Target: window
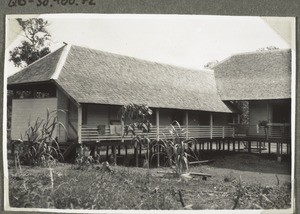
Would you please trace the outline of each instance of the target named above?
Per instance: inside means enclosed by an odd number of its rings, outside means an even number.
[[[56,88],[54,85],[47,83],[49,84],[44,83],[46,84],[38,85],[33,85],[19,86],[13,89],[14,93],[14,99],[19,99],[38,98],[47,98],[56,97]]]

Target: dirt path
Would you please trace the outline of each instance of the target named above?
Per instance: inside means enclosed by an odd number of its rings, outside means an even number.
[[[238,155],[222,156],[214,158],[215,162],[210,164],[191,168],[191,171],[199,171],[207,173],[213,175],[212,179],[222,180],[227,179],[239,179],[240,175],[242,180],[248,182],[246,183],[261,184],[262,186],[266,186],[281,185],[291,182],[291,167],[289,163],[285,162],[280,163],[275,160],[273,160],[254,155],[244,154],[236,154]]]

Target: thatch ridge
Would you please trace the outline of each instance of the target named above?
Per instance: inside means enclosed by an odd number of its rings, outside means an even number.
[[[207,111],[218,112],[232,112],[222,101],[218,94],[213,70],[208,70],[200,71],[189,69],[180,68],[175,66],[148,61],[135,58],[72,45],[70,49],[69,46],[65,46],[49,54],[37,62],[30,65],[21,71],[9,78],[8,85],[12,85],[50,81],[55,81],[63,91],[78,103],[90,103],[114,105],[123,105],[129,103],[146,104],[151,107]],[[65,52],[67,55],[62,53],[67,47],[69,50]],[[52,77],[55,72],[57,74],[55,78]],[[65,60],[60,60],[65,56]],[[58,66],[62,61],[62,65]]]
[[[126,56],[76,46],[72,46],[66,60],[58,79],[56,80],[58,84],[74,98],[78,103],[96,103],[118,105],[122,105],[131,102],[141,104],[147,104],[152,107],[163,108],[172,108],[224,112],[231,112],[218,96],[213,71],[199,71],[188,69],[179,68],[171,65],[157,63]]]
[[[222,100],[252,100],[275,99],[286,99],[291,98],[291,51],[288,49],[281,50],[261,51],[238,54],[230,57],[217,64],[214,68],[218,90]]]

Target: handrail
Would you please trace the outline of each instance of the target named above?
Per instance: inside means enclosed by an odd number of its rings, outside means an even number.
[[[119,140],[123,137],[120,135],[113,135],[111,134],[110,125],[106,125],[104,133],[100,135],[96,124],[86,124],[82,125],[81,130],[82,141],[88,141],[113,140]],[[197,126],[193,125],[195,126],[188,126],[188,131],[189,135],[188,136],[192,138],[210,138],[211,136],[210,130],[210,126],[201,125]],[[233,127],[229,126],[225,126],[219,125],[217,126],[213,126],[212,129],[212,137],[220,137],[218,138],[232,137],[233,131]],[[151,138],[156,139],[157,137],[157,126],[153,125],[150,132],[146,134]],[[168,126],[166,125],[160,125],[159,128],[159,136],[163,137],[168,131]],[[124,136],[125,139],[133,138],[131,137],[133,136],[129,135],[128,136]],[[136,133],[140,134],[143,132],[140,130],[136,130]],[[181,128],[186,129],[186,125],[182,125]]]

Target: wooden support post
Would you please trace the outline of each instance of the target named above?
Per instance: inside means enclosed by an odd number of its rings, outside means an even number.
[[[157,127],[156,132],[156,134],[157,146],[158,144],[157,149],[157,167],[160,167],[160,155],[159,140],[160,140],[159,137],[159,111],[160,110],[156,109],[156,129]]]
[[[99,162],[100,164],[100,147],[98,145],[96,148],[97,159]]]
[[[121,155],[121,148],[119,144],[118,147],[118,155]]]
[[[121,141],[123,144],[124,140],[124,121],[122,117],[121,122]]]
[[[261,154],[261,148],[262,150],[261,146],[262,142],[260,140],[259,142],[259,154]]]
[[[214,138],[213,137],[213,115],[214,114],[210,113],[210,139]]]
[[[238,138],[238,152],[240,152],[240,140]]]
[[[106,161],[108,161],[108,156],[109,150],[109,146],[106,146]]]
[[[249,139],[248,144],[248,153],[251,153],[251,141]]]
[[[127,146],[128,145],[125,145],[125,155],[126,159],[128,155]]]
[[[234,126],[235,122],[234,117],[233,118],[233,129],[232,136],[234,139],[235,135],[235,124]]]
[[[96,150],[95,145],[94,147],[93,145],[90,149],[91,151],[91,155],[93,158],[97,156],[95,154]]]
[[[272,142],[268,141],[268,153],[271,154],[271,143]]]
[[[138,167],[138,148],[136,147],[135,146],[134,150],[136,162],[136,167]]]
[[[116,146],[114,146],[116,145],[112,146],[112,150],[113,158],[114,165],[117,165],[117,159],[116,150]]]
[[[141,158],[142,152],[142,145],[140,143],[139,148],[139,155]]]
[[[188,115],[188,111],[185,112],[185,116],[186,130],[186,139],[188,139],[189,135],[189,127],[188,126],[189,122]]]
[[[150,149],[150,143],[151,142],[147,141],[147,157],[148,165],[148,169],[150,169],[150,152],[151,154]]]
[[[235,152],[235,143],[236,143],[234,139],[233,140],[233,152]]]
[[[227,140],[228,145],[227,143],[228,147],[229,148],[227,148],[229,152],[230,150],[230,140]]]
[[[222,138],[225,138],[225,127],[223,125],[222,130]]]
[[[80,145],[82,142],[82,137],[81,133],[82,123],[82,107],[80,104],[78,107],[78,118],[77,122],[78,126],[77,128],[78,142]]]

